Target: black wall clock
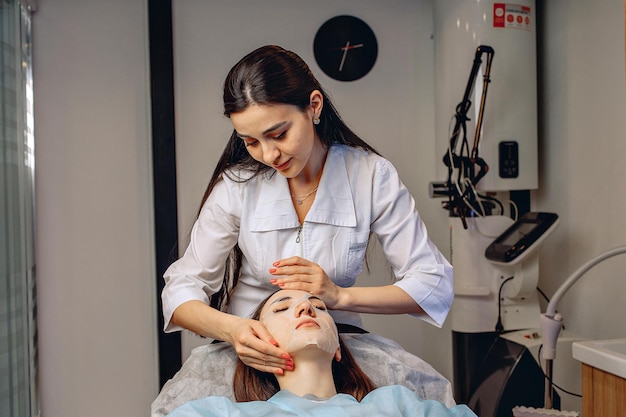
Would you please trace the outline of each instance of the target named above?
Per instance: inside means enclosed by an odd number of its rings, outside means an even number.
[[[342,81],[352,81],[362,78],[372,69],[377,59],[378,47],[376,37],[369,25],[357,17],[346,15],[341,15],[332,18],[320,26],[314,38],[313,47],[314,56],[318,65],[326,75],[334,79]]]

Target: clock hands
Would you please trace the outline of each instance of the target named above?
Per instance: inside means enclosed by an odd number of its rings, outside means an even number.
[[[348,50],[363,47],[364,45],[363,43],[354,45],[350,45],[350,41],[347,41],[345,46],[338,49],[343,50],[343,53],[341,61],[339,67],[339,71],[342,71],[344,65]]]
[[[357,48],[362,47],[365,45],[362,43],[354,45],[350,45],[350,41],[347,41],[345,46],[337,49],[344,50],[354,49]]]

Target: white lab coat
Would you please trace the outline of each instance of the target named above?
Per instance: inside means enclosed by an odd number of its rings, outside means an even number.
[[[440,327],[443,323],[453,300],[452,267],[431,241],[416,209],[414,200],[400,179],[396,170],[390,162],[374,153],[343,145],[330,147],[315,199],[304,221],[300,224],[292,202],[286,178],[276,173],[258,176],[246,182],[238,182],[226,176],[217,184],[204,205],[191,233],[190,243],[183,256],[169,267],[164,275],[166,283],[162,296],[166,331],[182,330],[170,321],[173,311],[184,302],[191,300],[208,301],[209,296],[217,291],[222,284],[224,262],[232,247],[238,242],[244,257],[240,276],[228,312],[247,318],[257,305],[277,288],[268,281],[274,277],[268,272],[274,261],[293,256],[300,256],[320,265],[336,284],[345,287],[353,286],[362,268],[370,233],[376,235],[397,279],[395,283],[412,297],[428,315],[420,317]],[[336,322],[362,326],[359,313],[332,311]]]

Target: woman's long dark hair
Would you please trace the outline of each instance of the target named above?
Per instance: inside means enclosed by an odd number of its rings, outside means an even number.
[[[246,365],[238,358],[233,380],[233,388],[236,402],[258,401],[264,401],[269,399],[281,389],[274,374],[259,371]],[[377,387],[361,369],[340,336],[339,343],[341,351],[341,361],[332,361],[332,371],[335,387],[337,392],[351,395],[359,401]],[[273,294],[261,303],[250,318],[259,320],[262,308]]]
[[[287,104],[295,106],[304,112],[310,104],[310,93],[318,89],[323,97],[323,105],[319,124],[314,127],[324,146],[329,148],[334,144],[343,144],[354,147],[359,147],[377,153],[375,149],[364,141],[346,125],[336,110],[332,102],[306,64],[297,54],[274,45],[267,45],[254,50],[239,61],[229,72],[224,83],[223,99],[225,116],[244,111],[249,105]],[[219,160],[204,194],[198,214],[218,181],[225,175],[235,181],[244,182],[257,175],[264,173],[274,175],[275,171],[270,167],[255,160],[248,153],[243,142],[233,131]],[[231,252],[225,264],[224,282],[220,290],[210,298],[210,306],[223,311],[229,303],[231,293],[237,283],[240,272],[242,257],[241,249],[236,245]],[[236,171],[242,171],[246,174],[238,177]]]

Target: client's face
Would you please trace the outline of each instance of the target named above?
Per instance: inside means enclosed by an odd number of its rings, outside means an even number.
[[[260,320],[266,327],[282,348],[290,352],[294,352],[310,346],[315,346],[328,353],[335,354],[339,346],[337,328],[323,301],[307,292],[296,290],[279,290],[266,303],[261,312]]]

